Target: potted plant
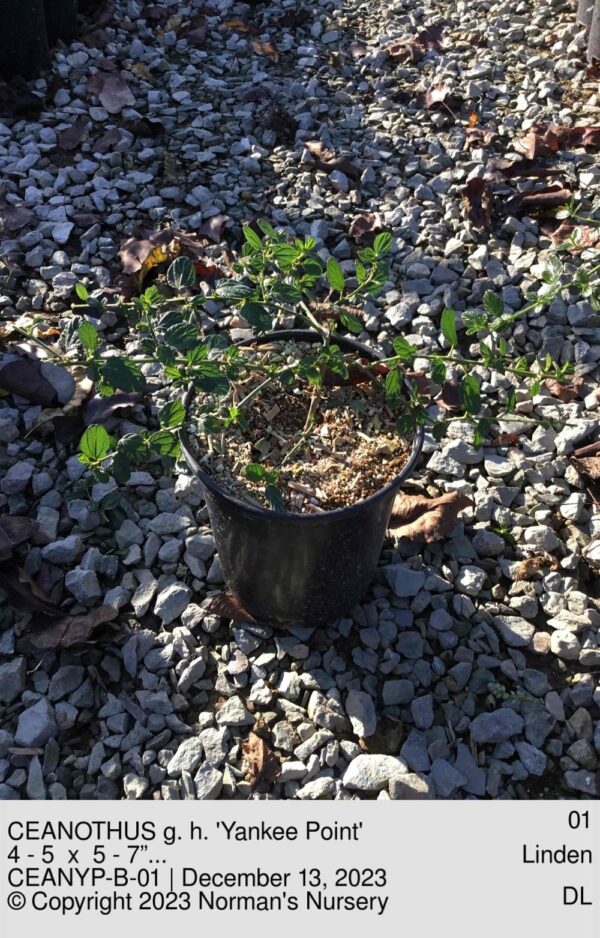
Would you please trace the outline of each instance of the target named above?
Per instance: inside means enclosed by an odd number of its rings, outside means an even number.
[[[316,252],[314,239],[288,241],[264,221],[244,228],[244,246],[230,277],[220,280],[213,291],[194,293],[196,274],[193,262],[181,255],[166,272],[170,296],[153,285],[121,309],[140,338],[133,357],[104,346],[93,322],[82,320],[77,331],[88,373],[102,394],[146,389],[143,364],[159,367],[172,395],[158,411],[159,429],[112,439],[102,426],[89,426],[80,442],[80,459],[96,476],[126,482],[134,465],[158,458],[173,461],[182,455],[201,481],[226,583],[245,613],[259,621],[321,623],[342,615],[363,595],[375,571],[395,497],[419,456],[426,430],[439,441],[455,420],[469,420],[476,446],[490,439],[492,427],[515,410],[517,386],[527,379],[533,394],[546,377],[561,381],[572,366],[547,359],[532,363],[517,354],[504,334],[517,318],[543,310],[562,291],[574,289],[588,296],[597,268],[579,269],[569,282],[558,255],[549,258],[540,288],[519,312],[505,311],[501,300],[492,290],[484,294],[482,308],[457,314],[446,308],[441,315],[439,349],[422,351],[402,337],[394,339],[392,353],[385,358],[350,336],[362,332],[360,298],[378,293],[387,279],[386,255],[393,244],[390,234],[378,234],[372,246],[359,251],[350,277],[332,257],[325,264]],[[202,309],[210,298],[226,303],[252,331],[249,338],[234,344],[222,333],[206,334]],[[503,375],[494,413],[483,401],[479,386],[493,374]],[[473,355],[464,354],[458,335],[459,328],[479,343]],[[102,305],[80,284],[76,289],[84,305]]]

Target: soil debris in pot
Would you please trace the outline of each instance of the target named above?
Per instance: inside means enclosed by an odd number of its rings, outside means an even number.
[[[191,444],[202,467],[229,493],[251,503],[269,507],[264,481],[254,482],[244,476],[247,465],[260,465],[271,474],[281,495],[285,510],[295,513],[314,513],[350,506],[372,495],[394,479],[401,471],[410,456],[410,443],[399,435],[395,425],[401,412],[398,405],[392,406],[386,397],[383,382],[373,383],[366,374],[363,382],[321,387],[295,381],[290,387],[276,378],[258,393],[244,410],[245,422],[221,435],[206,436],[198,423],[194,428],[192,412]],[[259,386],[264,376],[257,374],[240,386],[239,397],[246,396]],[[294,344],[287,357],[297,357],[299,350]],[[273,362],[271,346],[269,360]]]

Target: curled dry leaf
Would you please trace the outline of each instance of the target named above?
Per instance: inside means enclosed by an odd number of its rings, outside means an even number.
[[[355,217],[350,226],[349,233],[356,241],[361,242],[365,240],[368,236],[377,234],[383,230],[383,223],[380,215],[376,213],[368,212]]]
[[[107,604],[81,615],[75,616],[64,616],[45,628],[26,631],[25,636],[36,649],[43,650],[49,650],[59,648],[70,648],[87,642],[92,638],[94,631],[103,625],[114,620],[118,614],[118,610],[114,607]]]
[[[488,179],[479,176],[469,179],[463,191],[463,200],[467,213],[469,219],[476,228],[490,228],[492,221],[492,214],[493,196],[492,187]]]
[[[445,82],[440,82],[430,87],[425,93],[423,97],[423,106],[429,110],[443,107],[454,110],[460,107],[462,103],[461,99],[457,95],[453,94],[451,86]]]
[[[109,75],[104,77],[101,89],[97,95],[101,103],[110,114],[117,114],[121,112],[123,108],[135,105],[135,98],[128,85],[118,75]]]
[[[560,183],[555,183],[536,190],[532,189],[520,192],[503,204],[503,210],[506,215],[515,214],[519,212],[546,211],[563,205],[572,198],[574,192]]]
[[[57,399],[56,391],[52,385],[41,373],[41,362],[24,357],[16,361],[12,361],[0,368],[0,387],[11,393],[24,398],[34,404],[39,404],[46,407],[53,405]]]
[[[305,146],[314,158],[319,168],[328,173],[338,170],[342,172],[350,178],[355,179],[360,178],[361,172],[359,168],[347,157],[339,157],[331,150],[327,148],[319,141],[306,141]]]
[[[544,569],[557,570],[559,566],[557,559],[547,554],[531,556],[519,563],[515,570],[514,580],[519,581],[528,579],[535,575],[544,571]]]
[[[216,244],[220,243],[226,225],[229,220],[228,216],[219,214],[211,217],[198,228],[196,234],[203,238],[206,238]]]
[[[582,147],[587,149],[600,147],[600,126],[565,127],[554,124],[546,125],[540,124],[534,126],[525,137],[515,143],[515,147],[525,154],[526,158],[531,159],[553,155],[559,150]]]
[[[470,125],[465,130],[465,148],[472,147],[484,147],[488,146],[497,138],[498,134],[497,130],[486,127],[474,125]]]
[[[571,385],[565,385],[554,379],[546,379],[545,384],[550,394],[563,402],[570,402],[580,397],[584,382],[582,378],[576,377]]]
[[[39,524],[31,519],[20,516],[2,515],[0,518],[0,561],[4,561],[9,560],[12,556],[14,548],[31,539],[39,528]]]
[[[119,392],[108,397],[96,396],[90,399],[85,406],[83,412],[83,421],[85,426],[89,426],[93,424],[103,424],[112,417],[117,415],[122,416],[122,411],[131,409],[141,398],[140,393],[130,392]]]
[[[46,616],[61,616],[61,611],[38,586],[28,573],[21,568],[10,565],[0,570],[0,588],[7,593],[9,605],[21,611],[42,613]]]
[[[206,608],[207,614],[214,615],[230,619],[234,621],[242,621],[255,622],[254,617],[242,606],[237,598],[232,594],[224,592],[211,598]]]
[[[436,498],[429,498],[417,495],[409,495],[402,493],[395,498],[389,525],[398,537],[406,537],[430,543],[443,539],[451,533],[456,523],[459,512],[474,505],[473,499],[463,493],[452,491]]]
[[[279,56],[275,45],[270,41],[262,40],[254,35],[251,39],[251,46],[256,54],[270,58],[273,62],[278,62]]]
[[[75,149],[87,136],[89,125],[88,117],[81,116],[69,127],[63,130],[58,133],[58,144],[61,149],[69,151]]]
[[[385,48],[387,53],[392,59],[416,65],[430,50],[441,51],[443,31],[441,25],[432,25],[427,27],[410,40],[392,40]]]
[[[585,225],[578,225],[569,219],[565,219],[557,228],[555,219],[550,219],[549,222],[540,226],[543,233],[549,237],[554,245],[561,244],[568,241],[576,231],[576,239],[569,245],[568,252],[572,254],[578,254],[589,248],[597,248],[600,243],[600,229]]]
[[[267,745],[263,739],[254,732],[250,732],[248,736],[242,743],[242,749],[247,768],[246,779],[255,787],[260,781],[273,782],[278,778],[281,770],[281,764],[279,759],[276,755]]]
[[[579,458],[574,458],[571,460],[578,472],[592,482],[596,482],[600,481],[600,456],[596,455],[591,455]]]
[[[149,232],[146,238],[130,238],[123,242],[118,253],[124,273],[130,275],[137,274],[140,282],[147,271],[157,264],[175,257],[179,251],[171,247],[176,244],[173,232],[169,229],[164,229],[160,231]]]
[[[252,32],[253,28],[246,21],[241,18],[231,18],[224,21],[224,25],[228,28],[233,29],[238,32],[245,33]]]
[[[121,133],[119,129],[115,127],[108,130],[92,145],[92,151],[95,153],[105,153],[115,149],[121,141]]]

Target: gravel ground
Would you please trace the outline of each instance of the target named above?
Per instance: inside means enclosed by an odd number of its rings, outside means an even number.
[[[501,427],[507,443],[475,447],[465,425],[439,447],[429,438],[414,482],[431,496],[458,489],[475,500],[448,540],[427,547],[389,540],[371,592],[349,617],[318,631],[294,627],[285,635],[263,626],[228,622],[206,612],[207,598],[223,586],[201,492],[192,478],[141,470],[132,477],[119,508],[98,508],[115,483],[76,488],[84,468],[49,432],[27,435],[43,408],[11,395],[0,398],[0,513],[38,518],[46,544],[29,547],[24,569],[75,612],[113,603],[121,612],[109,636],[95,645],[40,653],[23,641],[29,615],[4,603],[0,616],[0,798],[300,798],[585,798],[599,795],[599,512],[569,457],[574,448],[597,439],[600,319],[587,301],[555,301],[546,314],[515,325],[511,341],[522,354],[573,362],[585,391],[569,403],[521,387],[515,417]],[[291,233],[315,235],[324,257],[351,258],[355,243],[347,231],[358,216],[372,212],[395,237],[391,281],[381,297],[368,303],[365,338],[386,349],[396,333],[425,348],[437,347],[441,309],[477,307],[486,289],[497,289],[509,309],[520,309],[551,243],[534,218],[497,212],[490,230],[479,230],[465,216],[461,195],[468,178],[481,175],[488,158],[514,155],[514,143],[536,123],[598,124],[597,82],[583,68],[584,40],[569,3],[477,0],[467,3],[302,2],[303,23],[294,3],[168,2],[153,6],[116,0],[111,19],[54,56],[52,72],[30,86],[48,99],[39,117],[7,118],[0,124],[1,310],[8,321],[42,310],[64,332],[74,284],[83,280],[91,290],[116,288],[121,270],[117,253],[125,237],[164,226],[207,236],[207,259],[239,245],[241,221],[262,215]],[[561,151],[555,159],[577,200],[589,198],[600,178],[593,151]],[[390,40],[409,40],[432,23],[442,25],[443,45],[432,43],[419,62],[398,62],[384,51]],[[118,435],[145,424],[149,411],[141,402],[108,425]],[[305,143],[316,140],[351,162],[323,169]],[[467,134],[470,111],[498,135],[485,146]],[[74,391],[59,368],[46,374],[64,405]],[[443,81],[449,93],[441,107],[425,108],[422,93]],[[482,393],[501,400],[507,383],[482,371]],[[207,325],[240,326],[226,311],[215,308]],[[239,16],[257,26],[254,34],[224,23]],[[561,430],[544,429],[537,421],[551,417],[565,422]],[[512,179],[497,201],[517,186]]]

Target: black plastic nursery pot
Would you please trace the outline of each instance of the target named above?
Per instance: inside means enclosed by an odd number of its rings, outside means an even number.
[[[227,493],[200,466],[192,454],[185,433],[181,434],[182,452],[188,465],[202,483],[225,583],[240,603],[257,621],[272,624],[293,622],[304,625],[326,624],[344,615],[363,597],[374,575],[380,555],[394,499],[403,482],[413,469],[422,451],[424,428],[416,429],[411,455],[399,475],[379,491],[354,505],[317,514],[281,513],[247,504]],[[242,346],[276,341],[319,342],[318,334],[310,330],[281,330],[242,342]],[[358,352],[367,360],[376,361],[380,356],[372,349],[350,338],[340,337],[334,340],[342,350]],[[187,411],[193,398],[193,387],[183,398]]]

